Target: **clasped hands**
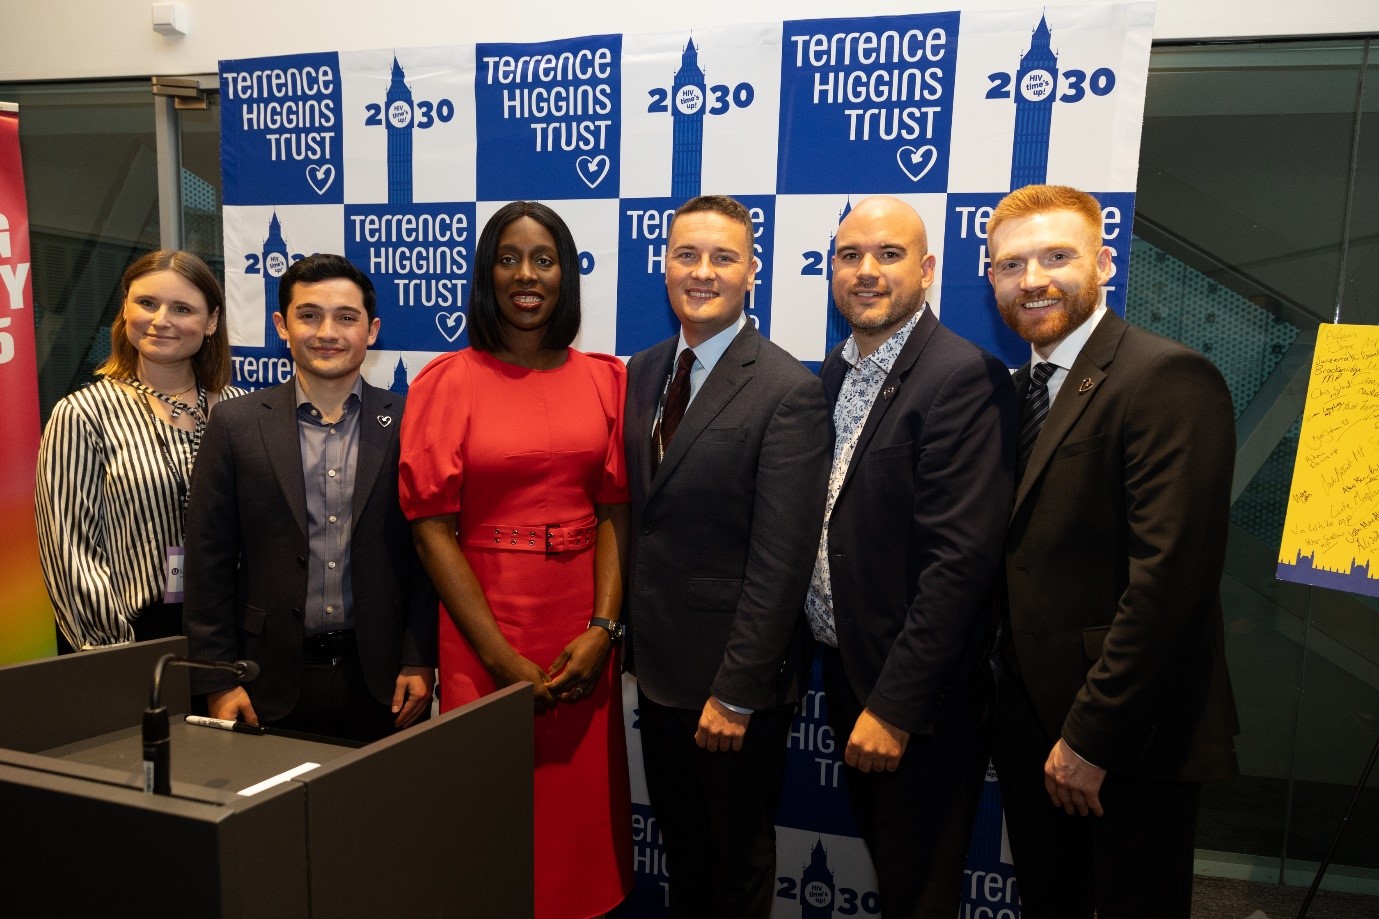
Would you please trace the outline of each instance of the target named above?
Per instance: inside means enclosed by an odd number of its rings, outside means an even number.
[[[521,681],[532,682],[535,698],[535,706],[538,713],[549,711],[561,702],[573,703],[589,697],[595,688],[612,646],[611,638],[605,629],[592,627],[574,638],[560,653],[550,667],[544,670],[536,663],[515,651],[489,670],[497,686],[502,687]]]

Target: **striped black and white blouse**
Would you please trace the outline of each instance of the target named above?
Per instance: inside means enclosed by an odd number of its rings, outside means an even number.
[[[177,484],[167,465],[154,424],[189,484],[195,453],[194,434],[151,417],[135,394],[104,377],[58,402],[44,430],[38,457],[35,494],[36,519],[44,579],[54,606],[59,629],[75,649],[89,648],[135,640],[132,622],[140,610],[163,599],[166,548],[183,544],[183,522]],[[222,399],[243,394],[243,390],[228,386],[221,394]]]

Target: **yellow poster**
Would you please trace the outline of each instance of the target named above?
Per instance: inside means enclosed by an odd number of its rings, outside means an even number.
[[[1281,579],[1379,597],[1379,495],[1379,326],[1339,325],[1320,326],[1279,554],[1277,577]]]

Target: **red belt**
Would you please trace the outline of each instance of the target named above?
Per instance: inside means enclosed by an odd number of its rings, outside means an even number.
[[[464,540],[464,545],[476,548],[499,549],[514,551],[539,552],[545,554],[581,551],[592,547],[596,541],[597,519],[591,516],[573,523],[538,526],[490,523],[482,524],[472,531]]]

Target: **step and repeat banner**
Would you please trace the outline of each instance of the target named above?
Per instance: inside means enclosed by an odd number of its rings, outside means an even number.
[[[553,206],[570,225],[579,248],[585,320],[576,347],[628,357],[676,332],[663,281],[670,216],[679,204],[698,193],[732,194],[751,210],[759,266],[746,313],[762,332],[806,362],[816,363],[848,333],[828,291],[833,235],[853,203],[878,192],[905,198],[924,216],[940,273],[928,299],[946,325],[1017,366],[1029,351],[1000,321],[987,281],[986,221],[1002,195],[1035,181],[1068,184],[1093,192],[1104,203],[1106,240],[1116,253],[1107,303],[1123,315],[1137,164],[1154,4],[1138,1],[977,12],[941,9],[902,16],[791,21],[650,35],[600,34],[544,42],[315,53],[220,62],[226,287],[237,383],[259,388],[289,379],[292,364],[272,328],[279,278],[291,262],[313,252],[342,252],[374,278],[383,327],[364,371],[371,382],[400,392],[433,355],[467,346],[467,311],[476,239],[487,217],[513,198],[539,199]],[[827,726],[821,692],[809,693],[791,739],[789,781],[780,813],[777,917],[877,915],[874,877],[845,805],[836,740]],[[991,775],[973,845],[964,916],[1015,919],[1019,907]],[[634,693],[627,694],[638,879],[630,914],[655,917],[664,910],[667,869],[640,772]]]

